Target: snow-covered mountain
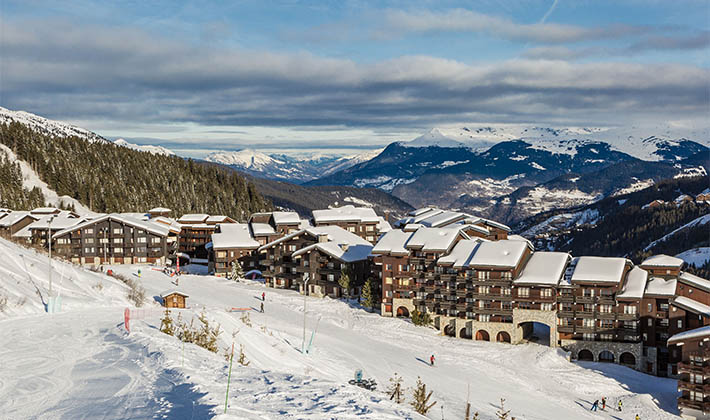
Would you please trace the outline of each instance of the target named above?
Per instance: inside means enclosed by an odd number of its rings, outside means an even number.
[[[322,154],[318,154],[299,156],[293,156],[282,154],[269,154],[250,149],[244,149],[237,151],[226,151],[214,152],[205,157],[206,161],[227,165],[256,177],[298,183],[304,182],[335,172],[346,169],[357,164],[371,159],[380,153],[382,149],[375,150],[351,156],[342,156]]]
[[[58,121],[48,119],[34,114],[23,111],[15,111],[0,107],[0,124],[8,124],[12,122],[16,122],[22,124],[39,133],[52,136],[59,136],[63,137],[72,136],[83,138],[91,142],[110,142],[96,133],[90,131],[73,125]]]
[[[161,146],[147,145],[140,145],[129,142],[122,138],[120,138],[112,142],[116,145],[129,148],[135,150],[147,152],[155,154],[164,155],[174,155],[175,153],[170,150],[166,148]]]

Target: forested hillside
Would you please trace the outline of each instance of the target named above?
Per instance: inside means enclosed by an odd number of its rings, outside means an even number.
[[[170,207],[176,215],[194,212],[228,215],[239,220],[245,220],[252,212],[272,209],[272,205],[258,193],[253,185],[236,173],[222,168],[206,166],[177,157],[156,155],[100,142],[89,142],[78,137],[53,137],[38,133],[19,123],[0,125],[0,143],[5,144],[22,160],[26,161],[47,185],[61,195],[67,195],[78,200],[95,212],[121,212],[144,211],[156,206]],[[3,162],[2,180],[9,179],[11,186],[2,195],[3,205],[19,208],[37,205],[38,197],[32,192],[21,193],[18,188],[17,170]]]
[[[17,209],[36,208],[44,205],[44,197],[40,189],[36,187],[30,190],[23,187],[22,177],[20,167],[16,162],[12,162],[2,150],[0,150],[0,207]]]

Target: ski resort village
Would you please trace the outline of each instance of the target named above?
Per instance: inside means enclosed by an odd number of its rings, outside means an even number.
[[[174,215],[169,208],[157,207],[142,213],[83,214],[53,207],[18,210],[3,209],[0,215],[0,309],[0,324],[7,337],[1,353],[0,407],[5,418],[212,418],[418,418],[497,419],[599,418],[634,419],[706,418],[710,410],[710,280],[685,272],[682,258],[653,254],[637,264],[626,258],[582,255],[536,250],[533,243],[499,222],[465,213],[426,206],[395,220],[390,213],[379,215],[371,208],[347,205],[313,211],[309,218],[290,211],[256,212],[241,224],[228,216],[203,214]]]

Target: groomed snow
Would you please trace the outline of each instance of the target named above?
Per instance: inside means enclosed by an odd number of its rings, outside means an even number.
[[[707,263],[710,259],[710,247],[699,247],[697,248],[689,249],[675,256],[681,259],[688,265],[693,265],[696,267],[701,267]]]
[[[413,413],[407,404],[395,405],[382,391],[395,371],[404,377],[406,387],[411,387],[419,375],[438,402],[428,418],[463,418],[468,393],[473,411],[480,411],[482,420],[492,420],[500,398],[506,398],[506,405],[517,418],[529,420],[572,419],[597,419],[605,414],[589,412],[590,403],[604,395],[613,402],[622,397],[626,413],[638,413],[643,420],[680,419],[675,414],[676,380],[649,376],[618,365],[597,363],[569,363],[562,351],[534,344],[512,345],[441,337],[435,329],[416,327],[406,320],[382,317],[341,301],[307,297],[306,327],[308,336],[317,329],[310,354],[300,354],[304,297],[290,290],[265,289],[260,283],[230,281],[210,276],[183,275],[177,288],[170,277],[144,266],[112,266],[113,271],[135,279],[137,270],[142,269],[142,283],[150,300],[143,309],[134,310],[130,335],[123,330],[126,286],[111,278],[57,262],[55,266],[55,285],[65,297],[62,314],[44,314],[32,282],[46,293],[46,257],[0,239],[0,254],[7,264],[0,266],[3,293],[10,293],[9,309],[0,313],[0,329],[14,340],[5,341],[0,352],[0,412],[9,418],[75,418],[264,419],[425,419]],[[222,328],[218,355],[158,332],[162,310],[151,297],[173,287],[189,295],[188,303],[193,309],[172,311],[187,320],[202,310]],[[237,353],[242,345],[250,366],[233,366],[227,413],[223,415],[228,368],[223,350],[234,343]],[[378,381],[378,392],[371,392],[346,384],[357,368]],[[244,313],[225,311],[234,307],[254,308],[262,292],[266,292],[265,313],[250,311],[251,327],[240,320]],[[432,352],[436,354],[437,366],[431,369],[425,361]],[[27,272],[19,255],[25,255]],[[19,297],[27,302],[18,307]],[[62,283],[57,280],[65,269]]]

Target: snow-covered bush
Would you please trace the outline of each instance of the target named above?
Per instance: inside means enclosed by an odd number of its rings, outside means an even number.
[[[414,310],[411,315],[411,319],[413,324],[419,326],[427,326],[432,322],[431,317],[428,312],[421,312],[417,310]]]
[[[434,391],[429,391],[427,394],[426,385],[422,382],[420,377],[418,377],[416,385],[413,389],[413,399],[410,404],[418,414],[426,415],[431,408],[438,402],[435,401],[429,404],[429,401]]]

